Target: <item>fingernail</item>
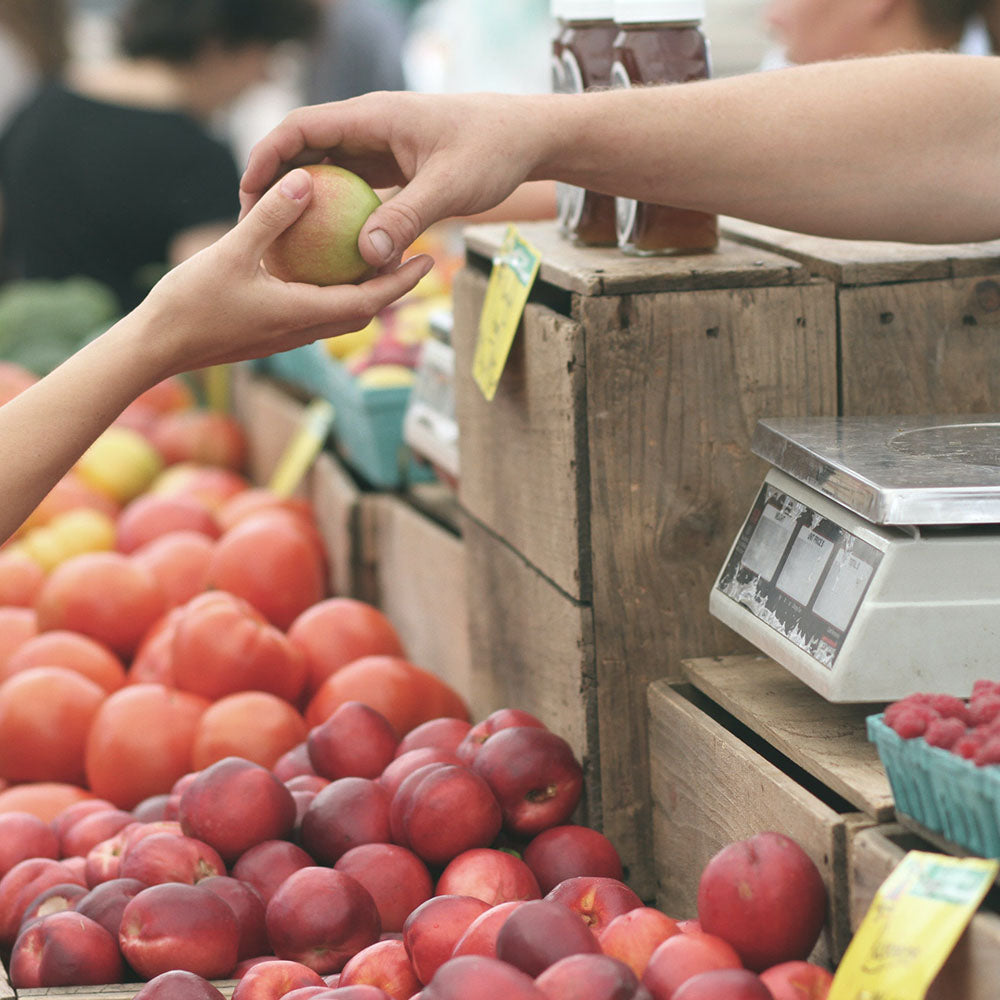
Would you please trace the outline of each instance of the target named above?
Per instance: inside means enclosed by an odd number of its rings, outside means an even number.
[[[435,263],[434,258],[429,255],[426,255],[421,264],[421,278],[426,276],[432,269]]]
[[[299,200],[308,193],[310,186],[310,178],[306,171],[299,169],[295,169],[287,174],[282,180],[280,184],[280,189],[282,193],[294,200]]]
[[[375,252],[382,261],[387,261],[392,255],[394,247],[393,242],[388,233],[380,229],[374,229],[369,234],[369,239]]]

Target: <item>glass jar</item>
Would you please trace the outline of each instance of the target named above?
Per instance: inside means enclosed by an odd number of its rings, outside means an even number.
[[[613,43],[619,31],[613,17],[613,0],[563,0],[558,6],[565,26],[561,36],[561,52],[563,83],[566,92],[579,93],[595,88],[610,87],[613,58]],[[617,242],[615,199],[611,196],[571,186],[566,192],[560,222],[561,231],[575,243],[588,246],[615,246]]]
[[[619,29],[613,47],[612,85],[618,87],[679,83],[707,79],[710,75],[708,44],[701,27],[704,16],[704,0],[615,0],[614,11]],[[668,255],[712,251],[718,244],[718,218],[712,214],[620,198],[616,201],[617,243],[624,252],[637,255]]]

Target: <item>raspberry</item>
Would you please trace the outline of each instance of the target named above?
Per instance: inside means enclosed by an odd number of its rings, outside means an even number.
[[[913,705],[902,709],[895,713],[891,726],[902,739],[912,739],[923,735],[928,724],[938,716],[925,705]]]
[[[985,733],[977,731],[970,731],[958,739],[952,747],[952,752],[966,759],[972,759],[980,747],[986,743],[988,738]]]
[[[992,722],[1000,716],[1000,693],[984,693],[979,695],[974,695],[969,704],[969,722],[973,725],[979,725]]]
[[[943,717],[960,719],[967,724],[969,720],[968,708],[965,702],[957,697],[945,694],[936,694],[929,699],[928,704]]]
[[[1000,681],[984,679],[978,679],[973,683],[971,699],[976,699],[985,695],[1000,695]]]
[[[901,714],[908,715],[911,711],[915,711],[922,715],[928,711],[928,700],[933,696],[926,694],[912,694],[889,705],[884,712],[884,720],[886,724],[895,729],[895,720]]]
[[[958,739],[966,734],[966,726],[960,719],[953,717],[932,719],[927,725],[924,737],[929,745],[947,749],[951,749]]]
[[[1000,764],[1000,737],[993,736],[983,743],[981,747],[977,750],[972,759],[977,766],[983,766],[996,764]]]

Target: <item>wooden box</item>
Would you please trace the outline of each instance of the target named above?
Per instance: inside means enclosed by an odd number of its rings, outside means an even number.
[[[814,275],[828,279],[835,286],[840,354],[839,412],[845,415],[995,413],[1000,389],[1000,241],[946,245],[924,245],[818,238],[734,220],[724,220],[723,231],[738,241],[796,259]]]
[[[489,593],[469,603],[473,661],[487,676],[496,696],[543,715],[554,691],[577,691],[566,725],[586,740],[576,746],[592,765],[591,812],[622,853],[639,893],[652,893],[646,689],[651,680],[675,674],[688,656],[744,650],[747,646],[707,613],[709,588],[766,468],[748,449],[759,416],[833,414],[836,410],[836,324],[832,285],[789,258],[726,241],[716,254],[672,259],[634,260],[614,251],[573,247],[548,223],[518,227],[542,255],[541,270],[493,402],[486,402],[469,374],[492,257],[502,241],[504,226],[467,229],[467,264],[455,285],[456,407],[460,430],[460,503],[481,537],[467,533],[470,594]],[[556,648],[538,605],[522,590],[524,577],[561,607],[557,625],[575,644]],[[530,687],[516,681],[522,674],[533,677]]]
[[[864,737],[865,706],[829,704],[767,657],[747,655],[686,661],[687,683],[658,681],[649,690],[653,833],[658,905],[674,917],[695,917],[698,880],[705,865],[724,845],[770,829],[791,836],[806,850],[824,877],[829,897],[828,922],[814,958],[833,964],[843,955],[852,933],[847,871],[850,844],[860,831],[893,818],[892,794],[875,750]]]

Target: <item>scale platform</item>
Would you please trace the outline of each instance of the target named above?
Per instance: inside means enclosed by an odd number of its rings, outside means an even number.
[[[715,615],[832,702],[882,702],[923,690],[968,696],[977,677],[1000,678],[1000,417],[908,417],[784,418],[759,421],[751,449],[772,465],[713,587],[709,607]]]

